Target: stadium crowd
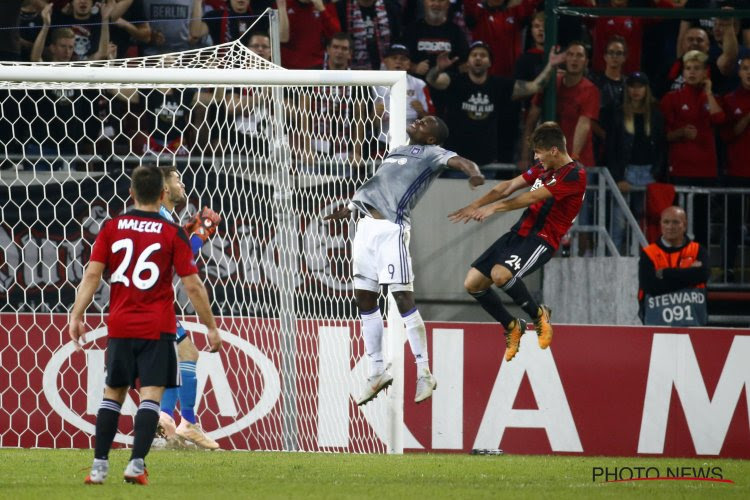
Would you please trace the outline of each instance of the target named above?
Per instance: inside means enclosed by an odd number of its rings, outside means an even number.
[[[494,163],[516,163],[525,170],[531,159],[524,139],[540,120],[540,93],[530,98],[529,84],[545,84],[544,0],[164,0],[12,0],[1,3],[0,19],[9,26],[0,30],[0,59],[34,61],[90,60],[160,54],[243,39],[254,52],[269,60],[271,48],[267,18],[246,31],[267,7],[278,8],[282,66],[291,69],[406,69],[409,73],[409,106],[407,112],[410,121],[431,113],[443,117],[454,134],[447,146],[482,166]],[[565,133],[571,155],[587,166],[607,166],[623,192],[657,181],[690,186],[750,186],[750,22],[748,18],[651,18],[626,16],[606,17],[563,16],[558,20],[557,101],[557,119]],[[66,154],[89,132],[81,113],[103,113],[94,106],[91,110],[75,109],[81,101],[50,94],[29,96],[25,105],[34,109],[27,136],[44,138],[23,142],[26,155]],[[155,152],[184,150],[188,143],[203,139],[197,127],[187,134],[190,112],[178,117],[180,109],[200,100],[209,105],[212,96],[196,92],[152,92],[137,97],[117,95],[125,105],[150,109],[152,118],[168,107],[175,115],[169,130],[160,133],[159,119],[138,126],[153,129],[143,147]],[[699,8],[748,9],[750,0],[568,0],[570,5],[589,7],[653,7],[685,10]],[[387,123],[387,96],[381,88],[372,110],[351,106],[345,113],[369,112],[382,118],[383,130],[371,132],[383,140]],[[348,151],[331,140],[312,145],[327,154],[358,159],[370,153],[363,150]],[[12,110],[3,109],[0,143],[8,146],[13,122]],[[696,206],[696,238],[705,242],[703,208]],[[120,122],[102,117],[106,133],[115,134]],[[46,127],[55,121],[68,122],[66,127]],[[53,137],[62,130],[66,137]]]

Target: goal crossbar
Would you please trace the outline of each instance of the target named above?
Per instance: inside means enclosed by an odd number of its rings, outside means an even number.
[[[198,85],[289,85],[310,86],[329,85],[370,86],[374,85],[391,86],[406,80],[406,73],[402,71],[296,70],[223,69],[203,68],[138,68],[102,67],[21,66],[0,65],[0,80],[8,82],[50,82],[100,84],[151,84]]]
[[[251,86],[255,85],[272,86],[292,86],[309,87],[329,85],[334,86],[391,86],[391,97],[389,111],[391,119],[390,138],[391,147],[406,144],[405,124],[406,120],[406,73],[402,71],[298,70],[207,69],[197,68],[142,68],[96,67],[23,66],[0,65],[0,82],[5,82],[6,87],[11,82],[28,85],[36,83],[73,84],[104,86],[108,84],[116,85],[177,86]]]

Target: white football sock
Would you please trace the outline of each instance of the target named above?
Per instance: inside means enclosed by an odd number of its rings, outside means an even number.
[[[362,334],[364,339],[366,352],[368,357],[368,375],[369,377],[381,374],[384,370],[384,364],[382,350],[382,342],[384,327],[383,319],[379,308],[364,314],[360,314],[362,329]]]
[[[430,373],[425,325],[418,310],[416,308],[402,317],[405,324],[407,337],[417,365],[417,369],[418,377]]]

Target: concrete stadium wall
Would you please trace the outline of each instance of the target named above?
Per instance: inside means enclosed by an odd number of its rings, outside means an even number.
[[[543,293],[545,303],[551,304],[553,308],[553,322],[558,323],[627,325],[642,325],[637,315],[638,309],[637,299],[638,281],[638,257],[573,257],[569,258],[554,258],[544,266]]]
[[[520,211],[496,215],[483,223],[453,224],[447,218],[448,214],[467,205],[496,185],[499,181],[490,181],[472,192],[466,180],[448,179],[438,179],[426,193],[413,213],[411,237],[411,251],[415,276],[415,292],[418,301],[452,301],[473,302],[464,290],[463,282],[472,261],[499,237],[510,229],[520,216]]]

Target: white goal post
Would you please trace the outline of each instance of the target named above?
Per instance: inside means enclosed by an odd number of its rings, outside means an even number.
[[[321,216],[344,203],[392,147],[406,143],[406,74],[387,71],[295,71],[276,68],[233,44],[193,52],[106,63],[40,64],[0,64],[0,147],[4,152],[0,181],[0,362],[0,447],[91,447],[94,415],[101,392],[108,286],[100,287],[86,317],[90,333],[85,355],[75,354],[67,340],[66,320],[83,267],[102,222],[127,208],[128,171],[141,162],[176,163],[186,183],[189,199],[177,215],[182,221],[205,204],[223,214],[221,230],[201,251],[199,265],[227,348],[220,356],[202,353],[198,365],[199,392],[196,412],[206,432],[226,449],[380,452],[399,453],[414,440],[403,428],[404,332],[397,308],[390,306],[388,346],[398,387],[360,410],[352,401],[366,377],[364,351],[351,289],[349,248],[355,221],[324,223]],[[203,331],[178,286],[177,308],[199,349],[205,345]],[[375,87],[389,89],[386,113],[376,111],[381,97]],[[385,115],[389,115],[388,142],[377,143]],[[133,443],[126,424],[116,443]],[[135,409],[128,398],[123,414]],[[166,105],[170,94],[177,104]]]

